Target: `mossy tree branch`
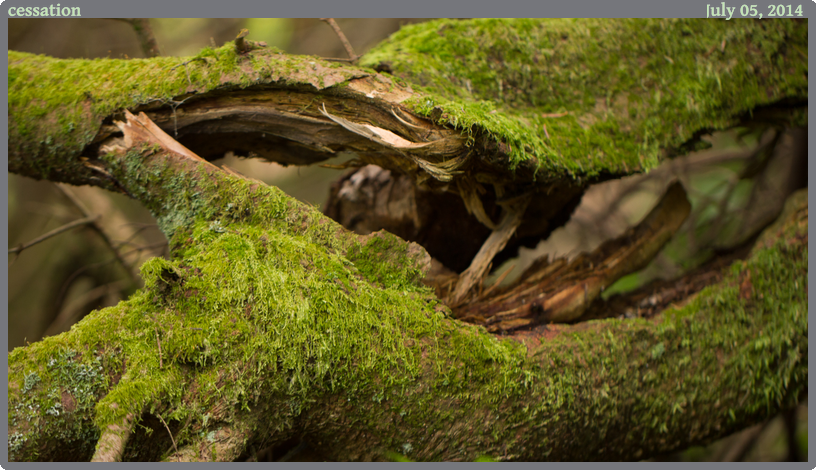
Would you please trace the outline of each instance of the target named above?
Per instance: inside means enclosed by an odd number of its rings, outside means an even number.
[[[394,452],[419,460],[472,460],[480,455],[519,460],[637,459],[708,440],[747,426],[797,402],[807,382],[807,201],[801,193],[748,259],[734,264],[722,281],[653,320],[603,320],[568,326],[549,325],[514,337],[499,337],[451,318],[448,309],[420,282],[430,262],[426,250],[384,232],[365,237],[350,233],[315,210],[259,182],[221,170],[205,161],[228,147],[291,163],[315,163],[340,150],[355,150],[362,159],[408,174],[431,189],[455,191],[471,207],[492,202],[474,189],[478,183],[493,185],[492,198],[515,192],[550,205],[559,200],[543,196],[557,187],[579,196],[589,180],[646,167],[702,131],[735,125],[746,112],[795,107],[776,122],[795,123],[807,93],[796,68],[785,68],[798,49],[779,45],[803,34],[794,23],[769,27],[743,22],[700,38],[699,49],[721,39],[765,35],[763,41],[729,43],[718,63],[731,63],[730,53],[747,55],[760,73],[733,78],[767,90],[747,103],[698,107],[696,124],[638,144],[639,129],[668,111],[647,100],[640,112],[626,113],[633,128],[609,131],[609,142],[638,147],[644,152],[576,164],[567,147],[543,145],[538,130],[519,134],[532,108],[505,98],[500,110],[444,89],[419,91],[418,86],[370,70],[285,55],[262,48],[240,54],[232,47],[204,51],[192,60],[64,61],[10,52],[10,171],[34,177],[101,186],[136,197],[155,214],[171,243],[172,260],[153,259],[142,266],[145,288],[123,303],[89,315],[71,331],[13,351],[9,356],[9,451],[14,460],[122,459],[129,460],[233,460],[252,443],[275,444],[301,434],[338,459],[384,459]],[[574,120],[589,136],[600,135],[598,122],[615,122],[620,117],[583,98],[586,107]],[[536,31],[529,23],[498,22],[498,42],[514,27],[540,39],[561,28],[582,31],[580,22],[555,22]],[[685,28],[709,28],[693,21],[646,23],[650,27],[680,35]],[[553,57],[576,57],[589,48],[554,49]],[[644,70],[645,77],[661,75],[657,64]],[[131,430],[131,417],[137,420],[123,448],[122,429]],[[470,81],[476,96],[490,86]],[[620,28],[644,27],[639,23],[620,22]],[[598,96],[610,91],[596,83]],[[448,23],[431,23],[428,32]]]

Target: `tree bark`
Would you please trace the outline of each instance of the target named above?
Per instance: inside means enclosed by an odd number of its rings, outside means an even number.
[[[453,194],[487,231],[473,242],[472,257],[490,233],[508,201],[530,198],[511,248],[545,235],[566,218],[589,183],[653,167],[659,160],[698,147],[702,133],[763,120],[777,126],[802,125],[807,115],[806,22],[596,21],[513,21],[436,22],[404,30],[362,59],[362,67],[340,65],[309,57],[290,57],[248,41],[207,50],[190,59],[65,61],[9,51],[9,171],[36,178],[99,186],[137,198],[151,210],[170,241],[172,260],[152,259],[141,267],[145,288],[117,306],[94,312],[66,333],[12,351],[9,356],[9,459],[14,460],[235,460],[251,446],[269,446],[300,435],[336,459],[377,460],[400,454],[415,460],[472,460],[484,454],[502,460],[636,460],[713,439],[750,425],[797,403],[807,386],[807,191],[792,196],[776,226],[767,230],[747,259],[734,262],[713,285],[650,319],[611,319],[566,325],[542,324],[502,337],[457,319],[422,281],[431,266],[430,251],[385,231],[359,236],[275,188],[208,163],[228,150],[291,164],[314,164],[342,151],[355,151],[360,160],[407,175],[428,194]],[[483,57],[467,61],[477,45]],[[444,236],[461,235],[451,226]]]

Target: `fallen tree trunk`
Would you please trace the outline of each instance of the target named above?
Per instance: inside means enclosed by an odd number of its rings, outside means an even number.
[[[471,460],[482,454],[504,460],[637,459],[706,441],[747,426],[799,401],[807,383],[807,193],[791,198],[786,213],[746,260],[735,262],[718,283],[651,320],[613,319],[566,325],[543,324],[505,338],[460,320],[421,282],[432,261],[427,249],[385,232],[360,237],[276,189],[206,162],[227,150],[249,151],[280,162],[315,164],[340,150],[353,150],[363,161],[407,174],[425,190],[453,193],[488,230],[472,244],[477,250],[488,237],[507,195],[531,198],[516,239],[544,237],[569,212],[589,182],[650,167],[662,157],[693,147],[701,132],[737,125],[751,111],[788,126],[803,122],[807,89],[794,56],[805,28],[793,23],[720,25],[724,22],[559,22],[539,24],[523,22],[434,23],[396,37],[363,60],[370,65],[390,53],[390,71],[415,70],[410,82],[364,69],[280,54],[257,46],[209,50],[192,59],[155,58],[143,61],[64,61],[10,52],[9,171],[29,176],[103,187],[135,197],[153,212],[171,243],[172,260],[154,259],[142,266],[145,288],[118,306],[93,313],[66,333],[14,350],[9,356],[9,457],[13,460],[234,460],[250,446],[273,445],[301,435],[337,459],[374,460],[396,453],[418,460]],[[456,34],[465,50],[481,29],[492,31],[496,47],[521,30],[539,41],[556,41],[548,55],[568,64],[600,44],[588,32],[619,38],[619,52],[633,47],[618,36],[633,27],[670,35],[657,46],[674,47],[685,30],[708,33],[650,69],[632,58],[643,80],[622,89],[636,105],[600,104],[597,97],[610,94],[604,82],[582,95],[563,127],[529,125],[546,105],[557,112],[567,101],[521,104],[523,92],[503,95],[498,106],[471,100],[444,86],[415,92],[410,86],[433,85],[434,64],[419,65],[411,52],[423,34]],[[662,98],[634,98],[646,82],[688,105],[683,126],[643,138],[642,131],[675,111],[659,106]],[[700,89],[684,88],[690,81],[653,82],[684,57],[715,73],[697,80]],[[728,54],[747,55],[756,75],[733,74],[724,84],[720,74],[745,69]],[[494,85],[464,77],[468,94],[483,99]],[[547,93],[558,96],[557,60],[538,59],[553,72]],[[723,88],[707,106],[694,106],[717,80]],[[734,86],[766,90],[739,104]],[[737,40],[767,34],[765,50]],[[510,66],[527,62],[508,53],[495,62]],[[523,67],[510,74],[514,88],[527,73]],[[564,34],[584,46],[561,49]],[[554,128],[572,137],[549,139]]]

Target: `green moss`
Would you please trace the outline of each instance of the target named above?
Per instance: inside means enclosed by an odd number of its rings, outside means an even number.
[[[585,457],[584,449],[565,447],[549,440],[555,430],[584,443],[609,443],[606,456],[615,459],[614,449],[679,430],[699,440],[778,407],[805,386],[806,378],[807,247],[776,242],[737,267],[724,282],[660,322],[607,320],[598,329],[572,330],[534,346],[486,334],[486,330],[450,320],[419,281],[422,253],[413,253],[409,245],[386,233],[364,239],[344,231],[313,208],[288,198],[278,190],[194,164],[167,163],[156,148],[134,148],[123,158],[103,157],[110,172],[154,213],[171,244],[172,260],[151,259],[141,268],[146,287],[120,305],[95,312],[66,333],[9,353],[9,447],[18,453],[48,441],[76,443],[80,453],[92,448],[100,430],[128,415],[158,414],[185,424],[177,436],[179,445],[195,442],[214,429],[240,423],[264,408],[282,429],[323,403],[343,403],[344,416],[338,426],[389,430],[381,445],[417,460],[433,459],[440,450],[424,446],[424,439],[442,432],[441,442],[473,459],[476,451],[505,459],[545,455],[560,459]],[[255,66],[224,48],[203,51],[193,63],[217,63],[228,69]],[[755,294],[746,301],[737,286],[744,272],[751,271]],[[682,411],[691,407],[712,418],[696,428]],[[179,68],[176,85],[165,84],[167,96],[177,96],[188,77]],[[76,418],[55,406],[69,388]],[[208,68],[190,74],[202,87],[223,85],[209,82]],[[488,123],[492,104],[473,102]],[[505,121],[519,127],[519,117],[497,116],[497,130]],[[58,132],[69,132],[72,116],[64,113]],[[670,440],[651,444],[651,452],[672,448]],[[246,75],[242,71],[224,86],[239,86]],[[338,434],[331,418],[321,432]],[[467,423],[471,430],[451,431],[457,423]],[[72,67],[43,60],[43,67]],[[513,102],[521,98],[503,94],[501,99]],[[15,132],[26,127],[22,116]]]
[[[44,56],[8,50],[9,78],[9,149],[12,167],[32,176],[70,181],[72,173],[82,174],[83,168],[80,161],[69,156],[78,156],[97,134],[102,121],[122,112],[146,105],[177,106],[181,100],[214,90],[244,88],[251,85],[288,84],[323,88],[322,69],[307,68],[296,73],[291,71],[294,65],[313,58],[283,55],[267,49],[254,51],[252,55],[236,55],[233,43],[216,49],[206,48],[194,57],[159,57],[148,59],[81,59],[59,60]],[[340,80],[365,74],[358,69],[333,69],[332,74]],[[60,156],[60,169],[52,168],[48,162]]]
[[[446,448],[476,449],[502,460],[545,455],[558,459],[587,457],[546,439],[555,429],[583,442],[609,442],[605,456],[617,459],[614,449],[633,442],[650,442],[649,453],[672,449],[672,440],[655,443],[655,436],[686,434],[699,440],[786,405],[806,386],[807,312],[807,246],[781,242],[758,251],[750,261],[736,263],[722,284],[706,290],[684,308],[666,313],[662,321],[608,320],[591,329],[558,335],[529,350],[522,343],[489,335],[482,329],[454,322],[433,308],[437,302],[421,290],[386,272],[364,273],[366,267],[309,239],[307,234],[283,231],[238,220],[216,224],[203,220],[175,234],[176,254],[172,260],[154,259],[142,266],[145,288],[122,304],[92,314],[67,333],[10,353],[10,363],[10,448],[20,449],[31,436],[21,430],[20,419],[36,419],[38,429],[58,429],[59,418],[48,414],[48,390],[83,382],[81,396],[103,398],[95,408],[94,427],[78,426],[89,445],[96,435],[87,431],[121,419],[124,413],[156,412],[189,426],[175,436],[181,446],[218,424],[236,423],[272,397],[279,401],[273,418],[283,426],[324,401],[348,403],[343,421],[371,431],[398,420],[381,445],[415,460],[429,460],[440,450],[426,448],[421,439],[465,422],[484,430],[445,437]],[[740,291],[740,281],[750,270],[754,289],[748,302]],[[347,252],[362,253],[388,242],[372,238]],[[39,369],[19,370],[23,355],[34,358]],[[706,421],[688,417],[688,409],[707,415]],[[519,441],[514,429],[524,429],[525,441]],[[118,374],[122,377],[115,385],[109,377]],[[29,402],[39,406],[22,413]],[[474,413],[489,413],[474,422]]]
[[[731,127],[754,108],[781,100],[807,101],[807,22],[739,20],[724,22],[670,19],[644,20],[477,19],[467,21],[441,20],[407,26],[369,52],[362,60],[363,65],[387,64],[395,76],[421,87],[422,93],[407,102],[415,111],[473,134],[484,132],[510,146],[511,167],[525,162],[543,172],[544,178],[554,175],[594,175],[605,172],[623,174],[656,166],[664,150],[670,153],[686,151],[698,133]]]
[[[416,260],[409,254],[410,246],[401,239],[387,232],[380,232],[363,244],[359,244],[352,246],[347,254],[348,260],[370,281],[410,291],[416,290],[424,277],[425,273],[420,267],[416,266]],[[405,270],[394,270],[393,266],[404,266]],[[386,258],[389,262],[383,262]]]
[[[793,115],[781,118],[785,124],[801,125],[807,119],[802,110],[807,98],[807,22],[782,20],[713,22],[702,20],[547,20],[519,19],[511,20],[441,20],[405,27],[361,59],[365,66],[387,63],[399,81],[413,87],[414,95],[403,104],[417,112],[460,129],[490,151],[483,157],[498,168],[523,166],[536,171],[541,180],[629,173],[654,167],[661,158],[697,148],[701,133],[733,127],[756,109],[782,101],[795,106]],[[221,90],[272,85],[321,90],[373,72],[355,67],[333,65],[312,57],[287,56],[267,48],[239,56],[232,42],[218,49],[206,48],[192,58],[61,60],[9,51],[10,167],[26,174],[70,181],[85,170],[79,160],[66,158],[80,154],[96,135],[101,123],[124,110],[147,105],[173,107],[186,99]],[[55,168],[51,162],[57,154],[70,163],[71,168]]]

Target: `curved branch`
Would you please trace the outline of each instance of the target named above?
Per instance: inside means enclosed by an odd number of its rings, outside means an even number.
[[[116,177],[150,205],[161,199],[176,206],[163,217],[189,221],[168,232],[178,256],[172,261],[152,260],[143,267],[146,289],[128,302],[91,315],[69,332],[10,353],[10,410],[17,410],[33,394],[48,403],[49,391],[66,386],[50,369],[102,358],[122,380],[111,382],[107,396],[128,397],[112,417],[128,412],[139,416],[145,403],[155,400],[189,425],[182,446],[223,429],[241,429],[227,454],[234,459],[254,439],[282,440],[294,430],[307,434],[331,454],[346,459],[381,459],[395,450],[418,460],[454,460],[486,454],[502,459],[643,458],[731,432],[797,401],[806,386],[807,304],[806,281],[807,194],[795,197],[780,224],[772,228],[750,260],[737,263],[723,280],[678,310],[664,313],[657,321],[611,320],[568,326],[547,325],[512,339],[501,339],[454,320],[417,283],[418,275],[407,248],[386,238],[353,236],[273,189],[133,137],[131,150],[115,150],[104,157]],[[27,435],[19,424],[9,429],[28,438],[16,454],[63,437],[43,432]],[[83,352],[82,344],[93,348],[50,366],[45,360],[63,347]],[[153,334],[158,323],[163,332],[161,362]],[[65,418],[40,413],[37,419],[55,426]],[[107,414],[96,411],[96,425],[108,430]],[[192,192],[209,195],[205,205],[186,198]],[[175,195],[165,200],[160,189],[172,182]],[[29,386],[31,371],[43,371],[42,381]],[[228,458],[218,452],[194,458]]]

